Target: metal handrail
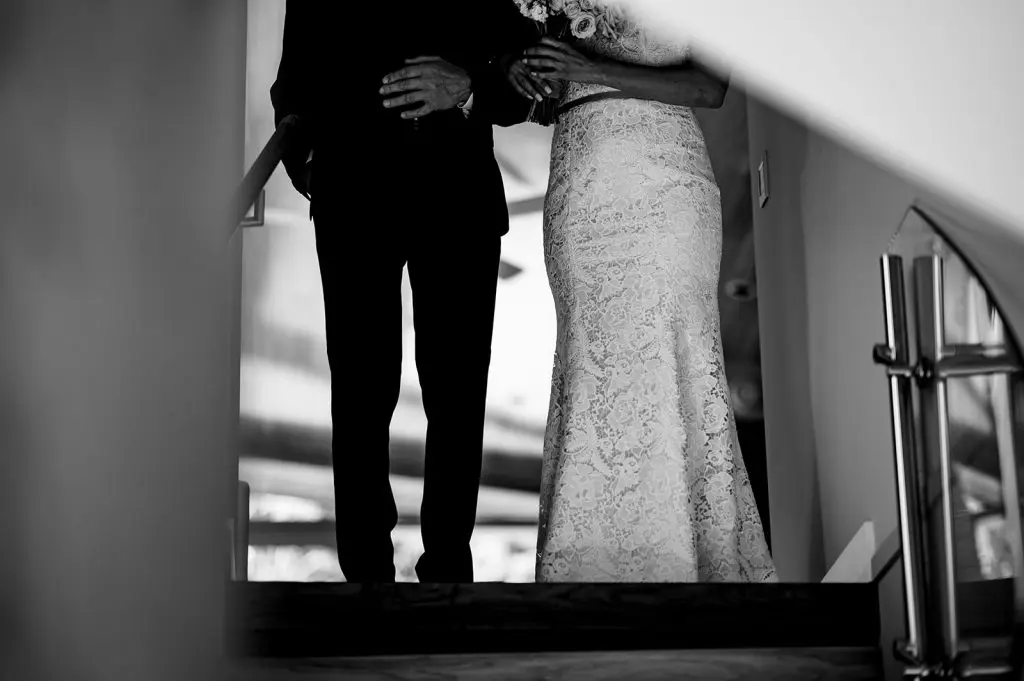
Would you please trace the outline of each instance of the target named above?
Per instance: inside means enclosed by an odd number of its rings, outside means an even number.
[[[296,132],[301,127],[301,121],[296,115],[288,115],[283,118],[273,134],[258,156],[238,187],[234,201],[233,216],[231,232],[232,236],[251,208],[255,204],[261,192],[276,168],[295,142]]]
[[[922,678],[933,674],[996,675],[1011,672],[1018,678],[1024,665],[1024,563],[1017,543],[1014,552],[1016,626],[1011,647],[1000,647],[994,656],[980,637],[962,630],[961,607],[970,602],[960,598],[954,553],[952,487],[954,464],[950,452],[946,379],[978,375],[1015,374],[1023,369],[1019,355],[1020,339],[1012,325],[1007,330],[1012,338],[1002,347],[945,343],[943,259],[936,254],[914,258],[913,285],[918,299],[912,325],[917,329],[917,360],[912,364],[907,333],[910,313],[905,299],[902,258],[894,254],[882,256],[886,341],[874,347],[874,362],[885,366],[890,386],[900,519],[897,536],[891,536],[873,562],[878,580],[899,562],[903,565],[908,636],[896,648],[897,657],[906,664],[905,677]],[[1000,462],[1007,523],[1016,542],[1020,542],[1020,518],[1017,463],[1012,454]],[[994,308],[1003,314],[998,299],[978,270],[940,227],[915,205],[902,223],[920,230],[928,228],[942,237],[987,291]],[[941,488],[933,495],[922,476],[934,473]],[[939,518],[931,515],[935,504]]]

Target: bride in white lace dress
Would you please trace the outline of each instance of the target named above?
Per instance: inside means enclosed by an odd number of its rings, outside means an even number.
[[[639,582],[772,581],[777,579],[740,451],[723,361],[717,293],[722,240],[720,195],[693,107],[719,107],[727,85],[691,62],[688,49],[631,23],[591,8],[589,15],[598,17],[596,33],[573,46],[548,39],[527,51],[515,69],[533,71],[535,78],[561,81],[560,114],[554,133],[544,225],[545,258],[557,313],[557,343],[543,464],[536,579],[545,582]]]

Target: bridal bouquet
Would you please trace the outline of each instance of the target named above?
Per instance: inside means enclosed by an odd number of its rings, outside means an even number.
[[[546,34],[564,38],[567,29],[576,40],[584,40],[591,37],[598,31],[610,37],[614,35],[622,19],[621,10],[605,0],[514,0],[522,15],[544,25]]]
[[[615,37],[624,17],[618,7],[612,7],[609,0],[514,0],[522,15],[540,24],[543,35],[561,40],[586,40],[599,31],[605,36]],[[533,105],[527,119],[545,126],[553,123],[556,117],[557,101],[548,99]]]

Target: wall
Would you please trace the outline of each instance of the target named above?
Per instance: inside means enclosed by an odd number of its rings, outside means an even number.
[[[0,207],[0,555],[0,678],[39,681],[82,679],[169,681],[222,678],[227,499],[234,418],[231,283],[237,275],[228,241],[230,198],[240,177],[243,13],[237,3],[182,3],[172,0],[72,3],[43,0],[7,0],[0,25]]]
[[[724,64],[751,94],[802,119],[813,120],[821,131],[936,191],[956,194],[974,213],[991,218],[993,228],[1024,232],[1024,204],[1019,197],[1024,149],[1024,82],[1019,69],[1024,60],[1024,4],[1018,0],[967,2],[960,0],[859,0],[854,3],[826,3],[815,0],[784,0],[768,3],[753,0],[621,0],[645,13],[653,24],[692,34],[701,53]]]
[[[768,148],[771,158],[771,199],[763,209],[754,208],[755,255],[761,337],[760,345],[772,543],[773,553],[781,580],[797,582],[818,581],[825,574],[815,435],[811,411],[811,377],[806,359],[809,353],[809,317],[806,303],[807,279],[799,187],[808,133],[804,128],[750,98],[748,112],[751,167],[757,169],[762,149]],[[756,183],[751,194],[758,196]]]
[[[765,150],[769,159],[769,203],[754,212],[769,464],[772,530],[783,580],[818,580],[864,521],[875,520],[877,537],[886,537],[896,521],[884,374],[871,363],[871,346],[882,338],[878,261],[913,194],[910,186],[753,98],[748,113],[752,165],[756,168]],[[806,526],[813,516],[821,522],[820,542]]]

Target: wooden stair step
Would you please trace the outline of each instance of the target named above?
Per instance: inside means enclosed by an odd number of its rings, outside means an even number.
[[[692,650],[571,653],[444,655],[397,657],[280,660],[251,660],[238,664],[232,679],[239,681],[376,681],[383,678],[398,681],[535,681],[555,679],[566,681],[873,681],[882,678],[881,652],[876,648],[787,648],[746,650]]]
[[[692,649],[877,648],[879,640],[879,606],[875,584],[471,584],[449,585],[407,584],[378,585],[262,582],[229,584],[233,645],[244,658],[325,658],[406,655],[482,654]]]

